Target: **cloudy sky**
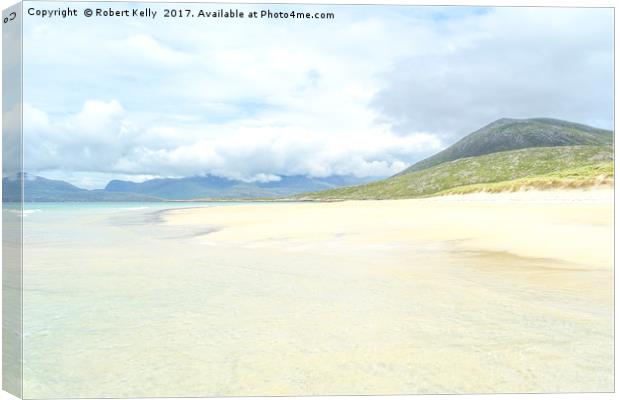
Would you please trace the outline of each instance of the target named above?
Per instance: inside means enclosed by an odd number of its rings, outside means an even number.
[[[101,188],[113,177],[137,181],[159,176],[172,177],[209,174],[249,181],[277,180],[280,175],[384,177],[395,173],[497,118],[554,117],[611,129],[613,124],[613,13],[610,9],[341,6],[295,6],[282,7],[287,10],[334,12],[334,20],[255,20],[92,18],[58,19],[24,18],[24,96],[25,171],[71,182],[83,187]],[[147,7],[140,4],[115,3],[114,8]],[[38,9],[59,7],[57,3],[36,3]],[[243,5],[240,10],[263,9],[268,6]],[[200,5],[204,9],[217,9],[222,6]],[[80,14],[86,5],[75,5]]]

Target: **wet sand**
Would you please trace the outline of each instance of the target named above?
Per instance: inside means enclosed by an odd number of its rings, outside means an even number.
[[[160,212],[158,221],[120,225],[117,219],[91,217],[73,222],[91,228],[69,243],[33,238],[24,256],[31,267],[25,274],[26,397],[78,397],[466,393],[613,391],[613,232],[611,190],[583,192],[550,192],[495,195],[476,195],[414,200],[363,202],[253,204]]]

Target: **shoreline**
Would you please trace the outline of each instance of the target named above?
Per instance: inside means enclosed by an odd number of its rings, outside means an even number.
[[[104,200],[92,201],[88,200],[54,201],[4,201],[8,204],[45,204],[68,203],[81,203],[85,204],[94,203],[104,204],[125,203],[180,203],[184,204],[201,203],[315,203],[330,203],[352,201],[381,201],[414,200],[449,198],[475,198],[479,196],[488,196],[509,197],[526,195],[532,193],[539,195],[565,193],[577,193],[579,198],[585,193],[594,193],[599,192],[614,191],[614,185],[613,180],[609,183],[604,183],[579,187],[552,187],[543,189],[528,187],[522,187],[517,190],[490,191],[482,190],[463,193],[440,192],[425,196],[396,198],[391,199],[375,198],[354,199],[344,198],[320,198],[300,197],[305,194],[294,195],[298,197],[250,198],[207,198],[185,199],[163,199],[163,198],[148,200]]]

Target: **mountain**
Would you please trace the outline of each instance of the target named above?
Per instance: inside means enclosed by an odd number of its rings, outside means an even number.
[[[61,180],[54,180],[28,174],[23,174],[25,202],[54,202],[123,201],[162,201],[171,200],[269,198],[285,197],[304,192],[330,189],[369,182],[370,178],[358,178],[350,176],[335,176],[323,178],[311,178],[303,176],[283,176],[279,181],[250,183],[211,176],[202,176],[172,179],[154,179],[139,183],[117,180],[110,181],[104,190],[87,190]],[[10,202],[19,201],[21,188],[18,179],[3,178],[3,201]]]
[[[611,146],[558,146],[552,147],[531,148],[494,153],[476,157],[469,157],[447,162],[419,171],[415,171],[368,184],[300,195],[300,199],[330,200],[359,199],[389,199],[412,198],[451,193],[464,193],[476,191],[491,191],[514,190],[524,187],[540,188],[588,186],[606,181],[613,176],[613,150]]]
[[[296,198],[325,200],[336,199],[385,199],[421,197],[449,193],[464,193],[474,191],[490,191],[513,190],[523,187],[543,188],[558,187],[579,187],[613,181],[613,132],[564,121],[542,118],[521,120],[500,119],[465,137],[446,149],[408,168],[393,177],[366,184],[300,195]]]
[[[599,129],[580,124],[560,120],[545,118],[521,119],[514,119],[502,118],[470,134],[444,150],[411,166],[398,174],[400,175],[422,170],[442,163],[467,157],[478,156],[503,151],[537,147],[574,146],[581,145],[608,145],[613,143],[613,135],[611,131]]]
[[[160,199],[150,196],[128,193],[107,193],[100,190],[88,190],[77,187],[67,182],[60,180],[54,180],[28,174],[23,174],[24,190],[25,201],[32,202],[57,202],[109,201],[160,201]],[[20,180],[4,177],[2,181],[3,187],[3,201],[8,202],[15,202],[20,200]]]
[[[369,178],[358,178],[350,176],[335,176],[324,178],[314,178],[303,176],[281,176],[280,180],[267,182],[253,182],[249,183],[241,181],[207,175],[182,178],[170,178],[154,179],[139,183],[117,180],[110,181],[103,191],[107,193],[124,192],[153,196],[165,199],[203,199],[216,198],[220,199],[243,198],[272,198],[288,196],[304,192],[330,189],[369,182]]]

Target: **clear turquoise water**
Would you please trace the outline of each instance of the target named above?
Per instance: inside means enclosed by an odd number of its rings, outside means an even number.
[[[251,203],[245,202],[34,202],[24,203],[23,214],[23,237],[25,248],[39,246],[62,246],[68,248],[85,244],[98,245],[102,248],[123,243],[140,238],[146,239],[148,236],[159,237],[191,235],[193,232],[173,232],[157,223],[159,212],[174,209],[212,207],[226,207]],[[115,257],[113,251],[109,256],[112,261]],[[267,204],[264,202],[252,204]]]
[[[248,202],[33,202],[24,204],[23,213],[25,226],[65,222],[84,222],[84,225],[73,227],[79,230],[88,228],[88,220],[101,217],[114,216],[114,221],[119,224],[134,223],[136,219],[164,210],[204,207],[221,207],[248,204]],[[70,236],[74,233],[67,225],[61,225],[56,231],[60,233],[64,232]],[[29,230],[24,229],[24,238],[28,238]],[[265,204],[263,203],[251,203],[255,204]]]
[[[158,210],[178,208],[198,207],[227,206],[248,203],[234,202],[28,202],[24,204],[24,209],[27,213],[51,211],[60,212],[82,213],[87,212],[115,212],[125,210]]]

